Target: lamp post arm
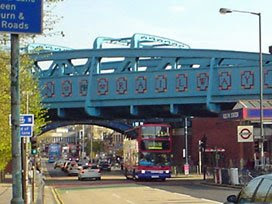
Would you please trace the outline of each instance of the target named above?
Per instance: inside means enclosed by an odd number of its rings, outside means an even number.
[[[245,13],[256,15],[260,16],[262,14],[260,13],[247,11],[235,10],[231,10],[232,12]]]

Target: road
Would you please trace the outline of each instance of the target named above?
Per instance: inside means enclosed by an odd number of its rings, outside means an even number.
[[[58,194],[64,204],[77,203],[83,203],[102,204],[112,203],[125,204],[139,204],[152,203],[156,204],[177,203],[223,203],[228,195],[238,193],[240,189],[207,185],[204,185],[200,179],[172,178],[164,182],[157,181],[145,182],[137,182],[130,180],[126,180],[120,171],[102,172],[102,177],[101,181],[78,181],[76,177],[71,177],[67,175],[59,169],[53,169],[53,165],[47,163],[46,166],[50,176],[47,176],[46,185],[55,187]]]

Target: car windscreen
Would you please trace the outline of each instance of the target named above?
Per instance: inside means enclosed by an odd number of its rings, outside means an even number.
[[[261,178],[257,178],[252,180],[241,190],[241,191],[238,197],[238,200],[237,198],[238,203],[247,203],[252,201],[253,197],[254,194],[256,190],[260,184],[260,181],[261,183],[263,179]]]

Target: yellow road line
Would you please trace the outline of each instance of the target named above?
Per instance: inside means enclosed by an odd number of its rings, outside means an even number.
[[[58,203],[56,204],[63,204],[65,203],[61,200],[60,196],[57,191],[53,186],[51,189],[56,202]]]

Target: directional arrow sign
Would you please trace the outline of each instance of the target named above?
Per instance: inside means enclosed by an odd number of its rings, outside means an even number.
[[[28,125],[34,126],[34,115],[32,114],[20,114],[20,126],[26,126],[24,125],[30,126]],[[9,122],[11,126],[11,113],[9,116]]]
[[[33,127],[34,123],[34,115],[32,114],[20,114],[20,126],[25,125],[32,125]]]

